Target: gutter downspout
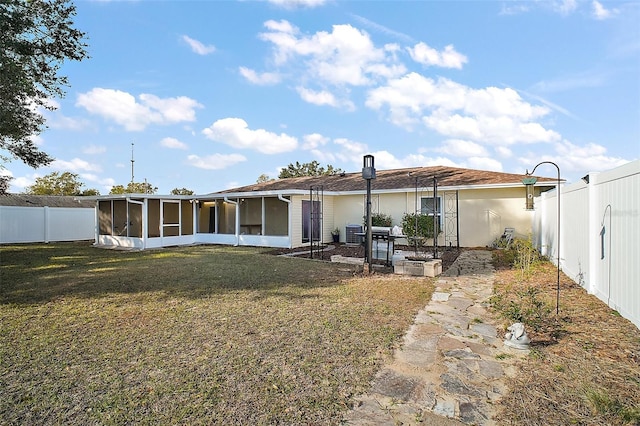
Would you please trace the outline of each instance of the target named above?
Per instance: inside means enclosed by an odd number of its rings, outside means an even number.
[[[236,206],[235,211],[236,215],[235,220],[235,230],[236,242],[234,246],[239,246],[239,224],[240,214],[238,206],[238,202],[230,200],[227,196],[224,196],[224,201],[234,205]]]
[[[292,200],[291,200],[284,198],[282,194],[278,194],[278,199],[288,204],[288,228],[289,244],[289,248],[292,248],[292,238],[291,219],[291,210]]]

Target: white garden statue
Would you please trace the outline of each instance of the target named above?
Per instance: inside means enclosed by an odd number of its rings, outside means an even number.
[[[530,340],[525,330],[524,324],[520,323],[515,323],[507,328],[508,331],[505,336],[504,344],[510,347],[518,349],[529,349]]]

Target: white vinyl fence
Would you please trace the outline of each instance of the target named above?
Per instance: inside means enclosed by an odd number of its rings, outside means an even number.
[[[640,159],[612,170],[588,174],[588,183],[581,181],[562,188],[560,202],[561,209],[560,226],[560,264],[562,272],[640,328]],[[557,191],[549,191],[537,199],[533,227],[533,241],[552,262],[557,263]],[[560,310],[563,304],[570,304],[572,300],[564,299],[560,295]]]
[[[0,244],[36,242],[72,241],[91,240],[95,239],[96,214],[94,208],[39,207],[0,206]]]

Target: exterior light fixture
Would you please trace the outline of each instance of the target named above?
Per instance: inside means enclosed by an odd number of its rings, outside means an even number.
[[[560,168],[556,163],[549,161],[544,161],[537,164],[530,173],[526,170],[526,178],[521,181],[527,186],[527,209],[529,210],[533,209],[533,186],[537,179],[531,176],[535,171],[537,167],[543,164],[549,164],[554,166],[557,170],[557,187],[556,185],[557,197],[557,244],[556,248],[557,254],[557,280],[556,303],[556,315],[560,314],[559,313],[560,279],[560,214],[561,216],[560,203],[561,194],[560,187]],[[531,197],[531,201],[529,205],[529,197]]]

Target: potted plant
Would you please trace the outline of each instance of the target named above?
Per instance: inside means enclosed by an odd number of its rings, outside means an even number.
[[[338,227],[335,227],[331,232],[331,234],[333,238],[333,242],[337,243],[338,241],[339,243],[340,235],[340,231]]]

